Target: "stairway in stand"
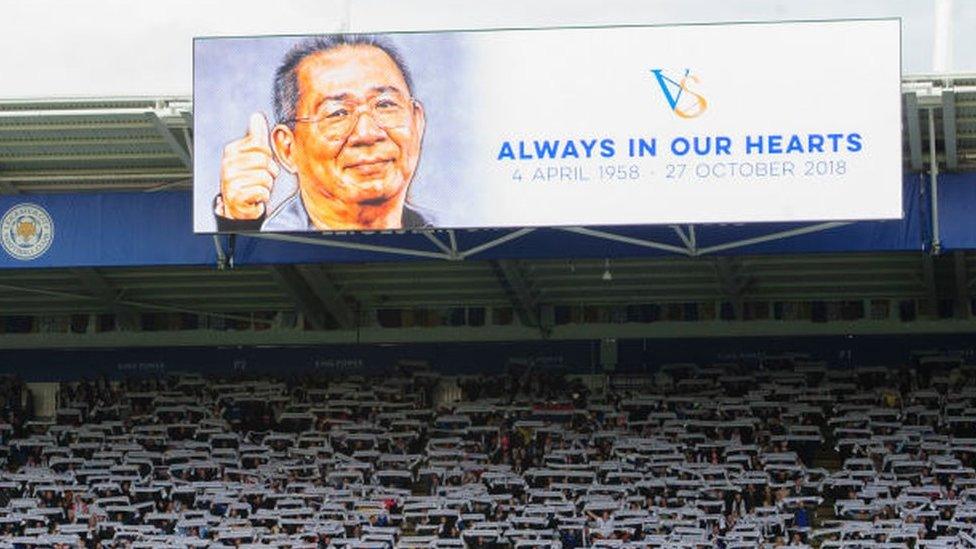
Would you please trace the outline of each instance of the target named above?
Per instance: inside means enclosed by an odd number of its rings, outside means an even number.
[[[813,468],[823,468],[832,473],[841,469],[843,464],[840,454],[833,448],[831,440],[820,447],[814,458]],[[822,523],[836,518],[834,511],[833,505],[826,501],[816,509],[812,527],[817,528]]]

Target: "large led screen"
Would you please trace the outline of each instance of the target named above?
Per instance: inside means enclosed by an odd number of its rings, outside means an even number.
[[[304,232],[439,228],[477,228],[890,219],[901,217],[900,23],[893,20],[877,20],[348,35],[200,38],[194,43],[194,227],[197,232]]]

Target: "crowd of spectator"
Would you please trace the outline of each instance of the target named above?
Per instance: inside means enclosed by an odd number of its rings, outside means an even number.
[[[62,382],[56,418],[24,420],[24,411],[7,401],[0,481],[0,547],[437,547],[505,548],[510,547],[976,547],[976,370],[957,360],[932,360],[912,368],[838,368],[794,357],[753,365],[667,365],[648,375],[569,375],[530,368],[502,375],[451,377],[424,373],[378,377],[210,378],[187,374],[122,381]],[[16,380],[3,380],[0,397],[22,389]]]

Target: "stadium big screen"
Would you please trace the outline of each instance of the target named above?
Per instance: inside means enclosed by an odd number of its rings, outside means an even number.
[[[410,228],[477,228],[886,219],[901,217],[900,28],[898,20],[852,21],[422,33],[196,39],[195,50],[195,232],[375,230]]]

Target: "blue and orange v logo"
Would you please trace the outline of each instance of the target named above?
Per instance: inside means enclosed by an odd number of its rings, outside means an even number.
[[[652,69],[665,98],[673,112],[679,117],[688,119],[697,117],[704,113],[708,105],[705,97],[687,87],[689,81],[699,83],[698,78],[690,73],[690,69],[686,69],[679,82],[665,75],[661,69]]]

